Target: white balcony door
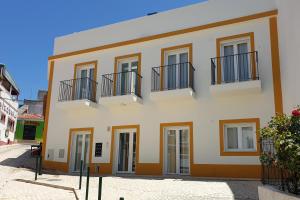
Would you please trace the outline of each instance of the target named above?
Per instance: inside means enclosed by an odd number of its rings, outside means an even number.
[[[184,88],[188,87],[189,66],[188,61],[188,53],[189,53],[187,49],[182,49],[184,50],[179,50],[167,52],[166,56],[165,65],[163,68],[164,74],[164,83],[165,89],[170,89],[170,90],[178,88]]]
[[[221,60],[222,68],[222,80],[227,83],[238,81],[244,81],[248,80],[251,76],[250,65],[250,61],[248,52],[250,52],[250,47],[249,40],[242,40],[238,41],[234,41],[228,42],[222,44],[221,54],[222,56]]]
[[[73,134],[72,138],[71,151],[71,155],[70,170],[73,172],[78,172],[80,171],[80,167],[81,159],[83,162],[83,170],[86,170],[88,165],[90,161],[89,159],[90,145],[90,133],[84,132],[78,132],[80,133]]]
[[[117,89],[117,95],[134,94],[136,94],[137,90],[138,76],[137,78],[138,68],[138,63],[137,59],[129,59],[127,60],[119,61],[118,66],[117,81],[116,85]]]
[[[89,99],[94,95],[93,93],[95,85],[94,83],[93,85],[94,73],[94,67],[93,67],[89,65],[85,66],[82,66],[77,69],[76,74],[77,76],[75,82],[75,89],[74,91],[76,95],[77,99]]]
[[[164,170],[165,174],[176,174],[185,175],[190,173],[190,159],[189,138],[189,129],[186,127],[176,127],[172,128],[169,128],[165,129],[164,136],[164,153]]]
[[[116,133],[116,142],[115,140],[116,147],[116,153],[115,164],[116,162],[115,168],[117,173],[133,173],[135,172],[136,164],[136,134],[135,130],[123,130]]]

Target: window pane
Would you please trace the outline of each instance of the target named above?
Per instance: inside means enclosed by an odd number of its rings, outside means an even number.
[[[189,138],[188,129],[183,129],[185,130],[179,130],[179,139],[180,145],[179,149],[180,163],[180,173],[185,173],[185,174],[189,173]]]
[[[167,135],[167,172],[170,173],[176,173],[176,131],[174,130],[168,130]]]
[[[242,148],[245,149],[254,149],[254,142],[253,137],[254,139],[253,135],[254,137],[253,127],[242,127]]]
[[[234,82],[235,80],[234,62],[234,49],[233,45],[227,45],[229,46],[224,46],[224,50],[223,65],[224,82]]]
[[[238,129],[235,127],[229,127],[231,128],[227,128],[227,149],[238,149]]]
[[[249,79],[250,78],[249,75],[248,58],[248,54],[246,54],[248,51],[248,47],[247,43],[241,43],[237,45],[238,49],[238,70],[239,80],[241,81],[245,81]]]

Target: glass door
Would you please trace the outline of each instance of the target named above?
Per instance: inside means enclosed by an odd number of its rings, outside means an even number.
[[[237,41],[226,43],[222,45],[222,50],[221,55],[223,55],[222,59],[222,74],[223,80],[226,84],[227,83],[238,81],[244,81],[249,80],[251,72],[249,71],[251,70],[249,66],[250,65],[248,57],[249,47],[249,42],[248,40],[244,40],[242,41]]]
[[[182,128],[184,127],[180,128],[171,128],[165,129],[165,162],[164,160],[165,165],[164,169],[166,174],[182,174],[180,175],[189,174],[190,172],[190,160],[189,153],[190,155],[189,144],[189,132],[188,128]]]
[[[90,134],[81,133],[79,134],[74,134],[73,137],[72,142],[71,161],[71,165],[70,167],[72,172],[79,172],[80,170],[80,165],[81,159],[83,162],[83,170],[86,170],[89,163],[89,159],[90,141]]]
[[[188,78],[189,72],[188,67],[189,69],[188,56],[188,50],[183,49],[185,50],[181,50],[172,52],[168,52],[166,56],[167,57],[164,69],[164,79],[165,81],[164,85],[170,90],[178,88],[187,88],[188,86]]]
[[[76,94],[77,99],[86,99],[93,100],[90,98],[94,97],[94,90],[96,86],[95,85],[93,81],[94,77],[94,68],[92,67],[86,66],[88,67],[81,67],[77,69],[77,78],[75,82]]]
[[[131,173],[135,172],[136,162],[136,132],[132,131],[123,131],[118,133],[117,142],[116,140],[117,158],[117,173]]]
[[[190,169],[189,158],[189,132],[188,128],[182,128],[171,128],[165,129],[165,162],[164,160],[165,166],[165,173],[168,174],[189,174]]]
[[[119,68],[117,76],[117,94],[120,95],[132,94],[136,94],[138,85],[138,75],[137,77],[138,69],[138,61],[132,59],[130,60],[123,61],[119,63]]]

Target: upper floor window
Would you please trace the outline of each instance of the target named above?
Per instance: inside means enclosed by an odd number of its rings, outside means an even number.
[[[1,113],[1,119],[0,120],[2,124],[5,124],[6,116],[4,113]]]
[[[7,127],[10,132],[14,132],[15,122],[15,121],[9,118],[8,120]]]
[[[250,33],[240,34],[217,39],[217,57],[211,59],[212,63],[212,84],[215,84],[215,75],[217,75],[217,83],[229,83],[243,81],[254,80],[258,79],[257,60],[257,53],[254,46],[254,33],[252,32]]]

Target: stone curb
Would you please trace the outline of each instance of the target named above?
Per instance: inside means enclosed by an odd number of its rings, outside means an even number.
[[[70,187],[63,186],[51,184],[39,182],[30,180],[20,179],[15,179],[15,181],[27,183],[32,184],[39,185],[47,187],[51,187],[53,188],[60,189],[64,190],[71,191],[73,192],[76,200],[79,200],[78,196],[74,188]]]

